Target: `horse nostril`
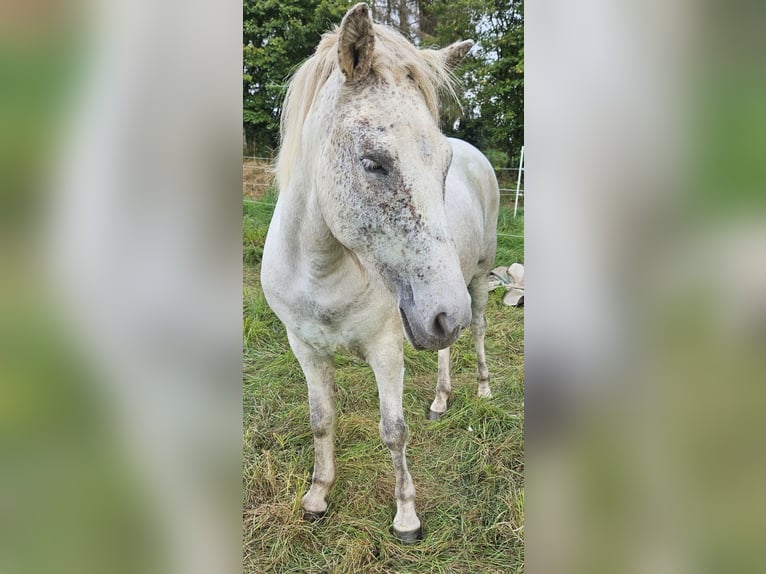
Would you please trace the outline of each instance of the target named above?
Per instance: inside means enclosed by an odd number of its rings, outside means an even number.
[[[446,313],[442,312],[434,317],[433,326],[433,332],[436,337],[441,338],[445,338],[451,331]]]

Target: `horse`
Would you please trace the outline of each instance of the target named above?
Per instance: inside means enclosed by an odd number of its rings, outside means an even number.
[[[438,418],[446,409],[450,392],[449,347],[470,324],[477,354],[478,395],[491,397],[484,347],[488,273],[494,262],[499,192],[492,165],[477,149],[465,142],[445,137],[439,127],[438,97],[445,91],[454,95],[452,71],[474,44],[470,39],[439,49],[418,49],[396,30],[373,22],[367,4],[359,3],[346,12],[339,27],[323,35],[313,55],[298,68],[289,81],[281,116],[281,144],[276,163],[278,198],[263,250],[261,280],[267,302],[286,328],[289,344],[306,377],[315,458],[311,484],[301,501],[304,519],[313,521],[323,517],[327,509],[326,496],[335,479],[334,446],[335,409],[333,384],[335,352],[343,349],[360,357],[371,366],[377,383],[380,405],[380,437],[391,453],[396,480],[393,534],[406,544],[422,539],[422,527],[415,508],[415,490],[405,457],[408,430],[403,413],[403,337],[416,349],[438,350],[438,382],[428,418]]]

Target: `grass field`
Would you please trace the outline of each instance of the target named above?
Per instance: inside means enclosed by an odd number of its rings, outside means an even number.
[[[257,202],[244,201],[244,560],[244,573],[510,573],[523,571],[523,309],[504,307],[500,288],[489,295],[486,348],[494,398],[486,400],[476,398],[475,355],[469,330],[451,347],[453,393],[447,413],[436,423],[426,419],[436,382],[436,352],[416,352],[405,342],[404,410],[409,429],[408,463],[417,491],[416,505],[423,525],[424,541],[412,546],[402,546],[389,531],[395,510],[393,469],[389,453],[379,438],[377,390],[372,372],[361,360],[344,354],[336,356],[336,396],[338,412],[336,435],[337,480],[330,494],[328,515],[316,524],[301,519],[300,498],[308,488],[313,464],[313,447],[304,377],[288,346],[284,328],[266,304],[258,282],[262,249],[275,198],[269,193]],[[523,261],[523,238],[498,236],[497,265]],[[523,235],[523,216],[512,218],[512,207],[500,210],[499,234]]]

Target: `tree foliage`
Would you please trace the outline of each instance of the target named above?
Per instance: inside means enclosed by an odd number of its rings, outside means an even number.
[[[442,112],[442,126],[445,133],[467,140],[486,152],[494,152],[495,157],[508,159],[518,157],[523,141],[523,5],[520,0],[433,0],[427,4],[428,21],[433,27],[420,40],[424,43],[435,43],[442,46],[461,38],[473,38],[477,44],[466,61],[456,72],[462,87],[461,94],[462,110],[454,105],[444,105]]]
[[[244,107],[243,116],[245,135],[250,150],[265,153],[278,145],[278,129],[279,113],[286,80],[295,67],[312,54],[323,33],[339,22],[349,5],[347,0],[244,0],[243,7],[243,103]]]
[[[506,163],[517,156],[523,141],[523,5],[521,0],[369,0],[375,21],[393,25],[420,47],[443,46],[462,39],[471,38],[477,43],[470,56],[455,72],[460,82],[460,105],[445,100],[442,110],[442,129],[447,133],[471,142],[493,158],[496,165]],[[322,33],[338,23],[352,2],[341,0],[244,0],[244,123],[247,142],[262,154],[278,145],[278,118],[285,80],[293,69],[312,53]]]

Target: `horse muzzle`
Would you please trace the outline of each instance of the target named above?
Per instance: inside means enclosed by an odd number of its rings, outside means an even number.
[[[456,341],[463,329],[469,325],[471,317],[470,304],[470,298],[465,287],[461,285],[462,289],[465,293],[465,301],[437,301],[435,305],[428,305],[423,309],[419,309],[415,302],[411,288],[399,289],[399,310],[406,338],[416,350],[439,350],[450,346]]]

